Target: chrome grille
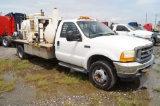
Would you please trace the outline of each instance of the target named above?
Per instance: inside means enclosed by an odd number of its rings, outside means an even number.
[[[142,63],[147,61],[151,59],[152,54],[153,50],[153,45],[148,46],[140,47],[136,48],[136,61]]]

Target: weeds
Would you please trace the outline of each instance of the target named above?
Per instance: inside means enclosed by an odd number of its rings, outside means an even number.
[[[51,75],[46,75],[39,74],[31,76],[26,76],[24,79],[25,82],[33,82],[45,79],[49,77]]]
[[[0,73],[4,71],[16,70],[20,70],[27,69],[31,68],[31,64],[26,60],[22,60],[18,59],[9,60],[1,59],[0,57],[0,65],[1,69],[0,67]]]
[[[2,75],[0,75],[0,81],[3,81],[4,80],[4,76]]]
[[[13,91],[15,89],[15,85],[17,80],[15,79],[13,79],[9,82],[8,83],[3,80],[4,81],[0,81],[0,93],[5,92]]]
[[[120,96],[117,100],[117,106],[137,106],[141,104],[141,103],[138,99],[134,99],[120,98]]]
[[[156,64],[159,66],[160,66],[160,63]]]
[[[160,70],[155,70],[158,74],[160,71]]]
[[[160,86],[155,88],[152,90],[159,92],[160,92]]]

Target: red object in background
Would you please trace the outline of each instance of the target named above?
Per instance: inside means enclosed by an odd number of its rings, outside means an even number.
[[[10,16],[12,17],[8,16],[0,16],[0,36],[6,35],[11,36],[12,36],[14,31],[15,31],[14,22],[14,17]]]
[[[108,26],[108,22],[107,21],[105,22],[101,22],[104,24],[107,26]]]
[[[150,23],[146,24],[143,26],[146,30],[151,31],[152,31],[152,25],[153,24]]]

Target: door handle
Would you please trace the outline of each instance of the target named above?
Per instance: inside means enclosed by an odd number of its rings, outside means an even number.
[[[60,46],[60,41],[57,41],[57,46]]]
[[[90,48],[90,46],[86,45],[84,45],[84,48]]]

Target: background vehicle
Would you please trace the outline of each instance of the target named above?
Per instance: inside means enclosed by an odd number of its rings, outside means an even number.
[[[15,36],[19,35],[20,36],[19,32],[18,31],[19,28],[21,28],[21,24],[20,24],[22,21],[23,20],[26,18],[26,15],[21,13],[9,13],[5,16],[0,16],[0,43],[2,43],[4,47],[10,46],[12,36],[14,35]]]
[[[146,39],[151,41],[152,39],[153,32],[148,31],[144,30],[141,30],[144,28],[135,26],[134,27],[126,24],[115,24],[114,23],[113,28],[112,30],[120,35],[125,35],[137,37]]]
[[[155,45],[158,43],[160,43],[160,33],[154,32],[152,34],[151,40],[154,46]],[[136,26],[132,26],[137,30],[141,30],[146,31],[146,29],[142,28],[144,27]]]
[[[152,31],[152,24],[150,23],[146,24],[142,27],[149,31]]]
[[[101,89],[108,90],[112,88],[115,84],[117,80],[117,77],[128,78],[134,78],[139,76],[143,74],[147,69],[151,67],[154,61],[154,55],[152,54],[153,46],[151,42],[143,39],[135,38],[137,37],[121,36],[116,35],[112,30],[102,23],[90,18],[86,16],[82,16],[77,19],[67,20],[59,20],[57,8],[53,10],[53,16],[51,20],[47,26],[43,25],[45,23],[46,17],[40,15],[41,19],[38,19],[39,24],[37,25],[39,26],[38,30],[25,32],[26,37],[23,38],[23,40],[19,39],[12,40],[17,46],[17,52],[18,56],[22,59],[26,57],[26,55],[33,55],[41,57],[47,59],[51,59],[55,58],[59,61],[59,65],[70,68],[77,71],[84,72],[89,72],[89,79],[92,83],[92,84]],[[36,35],[36,40],[33,39],[32,35]],[[32,21],[32,18],[29,18],[28,21]],[[28,30],[32,28],[31,24]]]

